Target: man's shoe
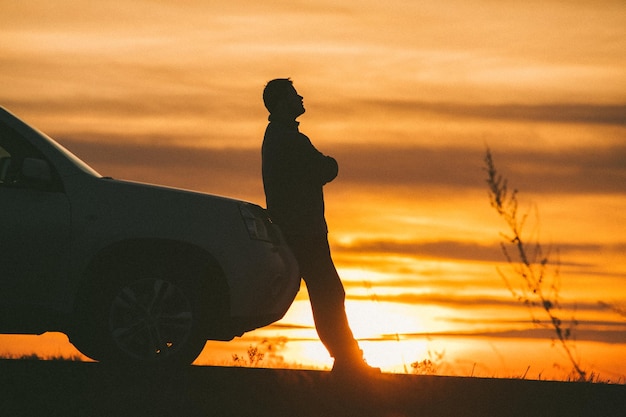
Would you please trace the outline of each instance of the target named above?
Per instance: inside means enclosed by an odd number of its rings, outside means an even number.
[[[381,374],[381,368],[373,367],[369,365],[363,360],[346,360],[336,359],[331,372],[335,375],[346,376],[353,376],[357,375],[362,376],[373,376]]]

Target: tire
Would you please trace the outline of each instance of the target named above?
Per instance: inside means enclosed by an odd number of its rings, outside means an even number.
[[[81,352],[95,360],[113,365],[158,367],[187,365],[193,362],[204,348],[208,326],[215,318],[216,294],[212,293],[208,267],[194,267],[188,264],[183,266],[160,259],[152,262],[129,261],[116,263],[100,270],[100,276],[83,296],[78,309],[78,324],[70,340]]]
[[[113,349],[113,358],[117,358],[122,362],[129,362],[139,364],[189,364],[199,355],[207,340],[201,335],[203,330],[200,303],[196,296],[176,283],[157,278],[147,278],[130,282],[121,286],[110,301],[108,309],[108,333]]]

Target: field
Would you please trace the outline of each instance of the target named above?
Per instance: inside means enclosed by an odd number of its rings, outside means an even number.
[[[508,379],[382,374],[371,379],[339,378],[326,371],[268,369],[259,368],[191,366],[174,372],[121,370],[107,367],[97,363],[65,361],[19,360],[2,359],[0,365],[0,414],[9,416],[153,416],[188,416],[279,417],[380,416],[391,417],[414,416],[605,416],[626,416],[626,386],[622,385]]]

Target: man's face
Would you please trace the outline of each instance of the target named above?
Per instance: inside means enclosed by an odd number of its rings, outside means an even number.
[[[303,97],[298,94],[295,88],[292,85],[290,89],[287,93],[281,104],[284,115],[294,119],[301,115],[306,111],[303,105]]]

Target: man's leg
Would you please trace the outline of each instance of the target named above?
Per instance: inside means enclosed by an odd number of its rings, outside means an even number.
[[[301,274],[306,284],[312,308],[316,329],[320,338],[332,357],[340,361],[362,361],[362,354],[349,326],[345,310],[345,291],[332,260],[326,236],[313,237],[288,237],[290,246],[299,263]]]

